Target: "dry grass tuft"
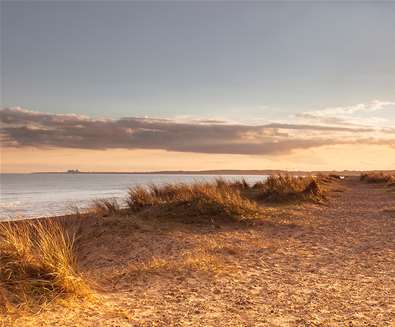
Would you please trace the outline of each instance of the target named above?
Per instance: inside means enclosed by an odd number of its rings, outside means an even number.
[[[250,189],[250,185],[248,183],[244,178],[235,180],[233,181],[229,181],[222,178],[218,178],[215,181],[215,185],[216,183],[217,187],[224,188],[233,188],[241,191]]]
[[[378,172],[374,173],[362,173],[360,176],[360,180],[369,183],[381,184],[385,184],[388,186],[395,186],[395,175],[385,174],[381,172]]]
[[[387,182],[387,186],[389,186],[394,187],[395,185],[395,175],[391,175],[388,181]]]
[[[238,221],[256,217],[259,212],[257,205],[241,195],[239,190],[235,186],[219,180],[214,183],[176,184],[170,184],[162,186],[151,185],[147,188],[139,187],[134,187],[129,190],[129,198],[128,203],[130,208],[134,211],[140,210],[144,208],[160,208],[161,213],[165,212],[169,215],[174,216],[178,216],[188,220],[192,217],[199,217],[204,220],[217,218]]]
[[[199,248],[201,249],[197,249],[183,253],[183,259],[182,263],[177,267],[181,270],[185,270],[200,271],[207,272],[218,273],[222,271],[225,264],[223,260],[219,256],[204,248]]]
[[[185,273],[189,275],[193,272],[200,272],[212,274],[219,274],[224,270],[226,263],[222,258],[211,251],[202,247],[185,251],[175,258],[165,258],[153,257],[145,262],[138,262],[130,264],[115,275],[111,280],[113,288],[126,283],[129,284],[140,278],[145,278],[150,275],[168,275],[183,274]]]
[[[91,207],[88,211],[96,214],[102,216],[110,216],[118,214],[120,212],[120,208],[119,204],[116,199],[100,199],[94,201],[92,206]]]
[[[77,264],[74,252],[74,245],[75,235],[67,233],[64,228],[59,222],[52,220],[32,221],[8,222],[0,224],[0,310],[9,311],[14,308],[27,307],[48,302],[60,295],[88,295],[88,286],[77,272]]]
[[[252,187],[260,191],[260,198],[266,201],[279,202],[293,201],[297,200],[318,201],[325,199],[325,191],[321,183],[319,178],[309,177],[296,177],[288,175],[280,175],[276,176],[271,176],[264,182],[258,182]]]

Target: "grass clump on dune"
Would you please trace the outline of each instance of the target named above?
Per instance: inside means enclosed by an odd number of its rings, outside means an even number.
[[[244,178],[235,180],[233,181],[229,181],[222,178],[217,178],[215,181],[216,186],[220,188],[233,188],[241,191],[250,189],[250,185],[248,183]]]
[[[324,189],[317,178],[309,177],[296,177],[288,175],[280,175],[268,177],[266,181],[256,183],[253,188],[259,191],[259,198],[267,201],[280,202],[300,200],[320,201],[325,198]]]
[[[378,172],[374,173],[362,173],[360,176],[360,180],[369,183],[381,184],[385,184],[389,186],[395,186],[395,175],[385,174],[381,172]]]
[[[82,278],[77,272],[77,263],[74,251],[74,235],[67,233],[61,223],[53,220],[45,221],[30,221],[8,222],[0,224],[0,310],[5,311],[25,306],[31,306],[48,302],[60,295],[88,295],[88,287]]]
[[[94,201],[92,206],[90,207],[88,211],[103,216],[111,216],[117,214],[121,211],[120,205],[116,199],[100,199]]]
[[[168,215],[175,215],[187,220],[193,217],[212,220],[216,218],[238,221],[256,217],[259,212],[257,204],[242,196],[239,190],[225,182],[223,183],[218,181],[214,183],[204,183],[186,184],[182,183],[176,184],[170,184],[162,186],[152,185],[146,188],[142,187],[134,187],[129,190],[129,198],[128,203],[130,208],[134,211],[146,208],[157,208]]]

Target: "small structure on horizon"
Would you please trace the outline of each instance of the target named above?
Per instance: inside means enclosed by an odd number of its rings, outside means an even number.
[[[67,173],[70,174],[77,174],[81,172],[77,169],[70,169],[72,170],[67,170]]]

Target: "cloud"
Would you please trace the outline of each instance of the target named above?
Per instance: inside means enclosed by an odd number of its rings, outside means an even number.
[[[354,105],[348,106],[329,107],[321,110],[307,112],[311,115],[325,117],[337,115],[348,115],[353,114],[359,112],[373,112],[384,109],[389,106],[395,106],[395,102],[387,101],[374,100],[367,104],[362,103]]]
[[[388,120],[382,117],[372,116],[380,111],[391,109],[395,109],[395,102],[389,101],[374,100],[367,104],[361,103],[349,106],[341,106],[325,108],[320,110],[308,111],[297,114],[297,117],[309,122],[332,125],[355,125],[378,126],[386,123]]]
[[[229,124],[223,121],[204,120],[185,122],[169,119],[159,119],[130,117],[118,119],[96,119],[73,114],[59,114],[35,112],[21,108],[5,108],[0,111],[0,120],[2,124],[1,135],[2,144],[9,147],[66,148],[93,149],[159,149],[171,151],[205,153],[259,155],[288,153],[293,150],[317,147],[326,145],[363,143],[370,144],[394,144],[395,134],[388,130],[380,134],[388,136],[381,138],[377,138],[377,129],[370,128],[338,127],[317,125],[274,123],[259,126],[253,125]]]

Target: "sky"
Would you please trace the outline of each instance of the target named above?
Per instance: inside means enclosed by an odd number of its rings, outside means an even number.
[[[287,169],[291,170],[394,169],[395,162],[395,2],[235,2],[29,1],[1,1],[1,172],[61,171],[73,168],[92,171],[202,170],[207,169]]]

